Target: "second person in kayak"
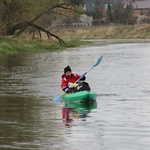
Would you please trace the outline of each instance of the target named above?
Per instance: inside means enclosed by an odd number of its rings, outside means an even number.
[[[70,67],[71,66],[68,66],[64,68],[64,74],[62,75],[61,86],[62,90],[67,93],[70,93],[74,91],[72,90],[78,86],[79,85],[75,82],[78,80],[83,80],[83,81],[87,78],[83,75],[81,75],[74,73],[72,73],[72,71]]]

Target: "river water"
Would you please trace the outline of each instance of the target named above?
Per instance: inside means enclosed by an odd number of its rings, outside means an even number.
[[[12,56],[5,56],[0,58],[0,149],[5,150],[19,149],[20,150],[80,150],[84,149],[89,150],[149,150],[150,148],[150,44],[142,42],[140,43],[117,43],[101,44],[97,43],[84,47],[69,49],[63,51],[45,52],[34,54],[21,54]],[[103,55],[103,59],[101,63],[90,71],[86,76],[87,77],[86,81],[90,84],[91,89],[97,93],[97,100],[95,106],[88,107],[84,113],[73,109],[68,109],[70,119],[66,121],[66,120],[62,118],[62,113],[65,108],[63,102],[53,102],[51,99],[56,96],[62,94],[60,87],[60,82],[64,67],[70,65],[73,71],[77,73],[82,74],[91,68],[96,62],[101,55]]]

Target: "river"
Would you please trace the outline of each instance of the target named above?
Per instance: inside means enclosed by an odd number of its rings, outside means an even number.
[[[61,51],[36,53],[32,54],[20,54],[0,57],[0,149],[5,150],[27,150],[80,150],[84,149],[89,150],[150,150],[150,44],[142,42],[136,43],[132,43],[128,42],[124,43],[107,43],[99,44],[97,40],[97,44],[93,44],[77,48],[72,48]],[[86,114],[81,113],[70,109],[70,120],[67,122],[62,119],[62,111],[64,108],[64,102],[55,102],[51,100],[54,97],[62,94],[60,87],[61,76],[63,72],[63,68],[70,64],[73,72],[81,74],[89,70],[101,55],[104,57],[101,63],[90,71],[86,76],[86,80],[90,85],[91,89],[97,93],[97,98],[95,106],[88,110]]]

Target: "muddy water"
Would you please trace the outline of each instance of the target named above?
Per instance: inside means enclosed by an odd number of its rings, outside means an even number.
[[[48,53],[49,52],[34,54],[27,54],[3,57],[0,58],[0,149],[16,149],[55,150],[79,150],[83,149],[90,150],[98,150],[102,149],[109,150],[125,150],[129,149],[134,150],[149,150],[150,144],[150,43],[112,43],[101,45],[97,44],[85,47],[78,48]],[[60,82],[61,76],[63,72],[63,68],[69,64],[72,68],[73,71],[81,74],[89,70],[101,55],[103,55],[103,59],[100,65],[91,70],[87,75],[87,81],[93,91],[97,92],[97,103],[91,107],[83,106],[82,111],[70,109],[65,110],[69,113],[70,120],[66,121],[62,118],[64,110],[64,104],[61,102],[57,103],[50,100],[57,95],[61,95]]]

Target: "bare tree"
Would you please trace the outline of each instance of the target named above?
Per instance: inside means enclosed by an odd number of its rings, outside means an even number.
[[[54,34],[44,28],[45,27],[40,26],[40,20],[44,15],[48,14],[49,16],[56,15],[60,17],[63,16],[69,16],[69,12],[72,11],[73,8],[77,8],[79,4],[83,1],[76,0],[78,1],[68,0],[41,0],[29,0],[31,1],[25,0],[20,0],[22,1],[16,0],[1,0],[0,3],[0,8],[1,12],[0,17],[0,26],[1,32],[0,34],[5,35],[19,35],[25,31],[30,27],[32,27],[33,35],[33,39],[36,30],[39,34],[39,35],[41,39],[41,32],[45,32],[46,33],[48,38],[52,37],[56,38],[59,42],[61,44],[65,44],[63,40]]]

